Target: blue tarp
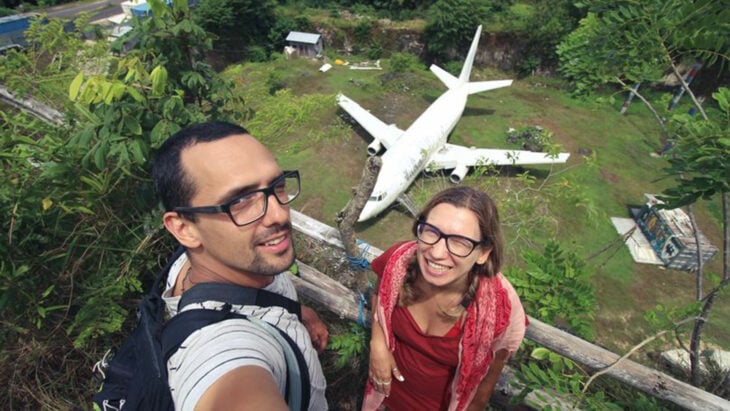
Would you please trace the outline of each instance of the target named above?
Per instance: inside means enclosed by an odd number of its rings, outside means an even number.
[[[35,14],[24,14],[20,15],[13,15],[0,18],[0,44],[4,49],[8,46],[24,46],[26,43],[24,36],[24,32],[30,26],[30,19],[36,16]]]
[[[146,2],[142,4],[138,5],[131,8],[131,11],[133,15],[139,17],[143,17],[147,16],[151,14],[151,11],[149,6]]]

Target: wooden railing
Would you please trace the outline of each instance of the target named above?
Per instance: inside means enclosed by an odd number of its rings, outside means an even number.
[[[58,125],[62,124],[63,116],[60,112],[38,101],[31,97],[24,97],[16,95],[5,87],[0,84],[0,101],[19,109],[26,111],[31,114],[52,125]]]
[[[668,401],[688,410],[709,411],[730,411],[730,401],[714,395],[676,379],[666,374],[627,359],[620,359],[619,355],[530,317],[526,337],[531,340],[596,372],[602,373],[657,398]],[[358,294],[313,268],[300,263],[301,278],[293,277],[299,293],[308,298],[316,301],[342,317],[355,321],[359,318],[369,318],[369,313],[361,313]],[[338,231],[331,227],[296,211],[292,210],[292,221],[295,229],[303,234],[336,248],[344,250]],[[383,250],[361,243],[359,247],[363,253],[362,257],[369,261],[381,254]],[[557,399],[558,408],[568,408],[569,401]],[[501,384],[505,384],[504,378]]]

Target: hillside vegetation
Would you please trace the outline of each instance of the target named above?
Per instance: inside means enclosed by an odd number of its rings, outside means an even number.
[[[132,38],[114,44],[84,42],[87,20],[78,18],[74,27],[58,20],[36,20],[27,33],[29,48],[0,57],[0,83],[18,93],[32,95],[67,114],[61,126],[50,125],[3,106],[0,112],[0,207],[4,212],[0,250],[0,366],[7,370],[0,378],[9,393],[0,398],[0,409],[77,409],[99,385],[91,376],[91,366],[129,330],[134,320],[133,307],[174,245],[162,226],[149,177],[149,164],[161,142],[180,127],[213,118],[242,123],[274,152],[283,167],[302,171],[303,193],[292,207],[332,226],[360,177],[370,136],[339,111],[334,97],[342,92],[385,121],[406,128],[445,88],[426,68],[432,61],[453,72],[460,70],[462,53],[479,23],[501,34],[484,36],[480,49],[511,61],[514,72],[501,72],[480,59],[471,80],[517,79],[511,87],[472,96],[449,141],[478,147],[522,148],[507,139],[510,127],[539,137],[544,145],[572,153],[567,165],[524,167],[477,167],[462,183],[484,188],[498,203],[507,239],[507,269],[531,315],[621,353],[656,331],[671,329],[674,321],[698,314],[693,274],[634,263],[608,219],[612,216],[626,217],[628,206],[642,204],[644,193],[660,193],[678,181],[662,178],[670,158],[655,155],[665,144],[654,115],[636,99],[625,117],[618,113],[625,94],[608,72],[594,70],[595,64],[574,65],[570,84],[558,78],[555,47],[586,13],[567,1],[518,2],[506,0],[362,1],[347,9],[335,1],[239,1],[202,2],[191,12],[185,0],[151,1],[152,17],[133,22]],[[652,398],[601,382],[584,396],[579,392],[587,373],[526,341],[512,363],[531,387],[551,387],[580,396],[585,409],[604,409],[609,401],[619,408],[661,408]],[[323,357],[332,403],[345,409],[355,408],[365,376],[366,331],[319,308],[332,330],[334,339]],[[398,206],[377,218],[355,227],[358,237],[381,248],[409,237],[411,218]],[[279,51],[289,30],[322,31],[331,43],[320,60],[284,60]],[[723,210],[714,185],[693,206],[700,228],[718,248],[722,244]],[[718,296],[702,337],[706,345],[730,347],[730,301],[726,290]],[[449,183],[446,174],[426,173],[415,182],[408,193],[418,206]],[[688,97],[671,112],[665,110],[671,91],[645,82],[640,93],[658,105],[661,117],[689,111]],[[348,269],[300,245],[301,259],[348,283]],[[718,127],[727,129],[727,89],[718,99],[706,99],[705,110]],[[631,357],[655,366],[647,353],[676,347],[676,341],[666,337]],[[706,268],[705,292],[713,286],[723,269],[719,255]],[[382,71],[351,70],[336,59],[352,63],[379,60]],[[581,55],[587,33],[579,30],[566,52]],[[683,8],[681,0],[642,2],[631,7],[672,5]],[[576,82],[595,93],[592,97],[573,98]],[[515,42],[504,49],[516,54],[493,52],[502,36]],[[723,167],[698,168],[694,174],[718,175]],[[703,167],[707,158],[726,161],[715,153],[696,160]],[[679,138],[689,154],[697,143]],[[318,71],[324,61],[335,65],[329,72]],[[601,27],[594,18],[580,29]],[[595,10],[602,9],[604,0],[590,0]],[[679,337],[686,342],[688,327],[679,329]],[[723,64],[710,65],[708,71],[723,70]],[[131,50],[122,53],[121,44],[127,40]],[[623,3],[604,10],[623,10]]]

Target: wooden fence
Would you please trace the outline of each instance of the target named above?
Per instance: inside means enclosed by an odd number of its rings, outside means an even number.
[[[16,95],[5,87],[0,84],[0,101],[19,109],[24,110],[50,124],[57,125],[61,125],[63,121],[63,114],[52,108],[38,101],[31,97],[25,97]]]

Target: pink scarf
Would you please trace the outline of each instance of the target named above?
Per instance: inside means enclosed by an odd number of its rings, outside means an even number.
[[[510,303],[500,280],[496,276],[491,278],[482,278],[474,299],[467,309],[467,314],[459,347],[459,363],[451,387],[451,397],[448,410],[453,411],[465,410],[474,396],[477,388],[486,374],[492,359],[491,347],[495,337],[503,332],[508,324],[510,313]],[[399,292],[407,271],[407,267],[417,248],[416,241],[411,241],[398,246],[387,262],[381,279],[378,294],[378,305],[375,309],[374,314],[385,335],[387,345],[391,352],[395,350],[395,340],[392,333],[391,316],[397,304]],[[366,387],[362,410],[367,411],[378,409],[385,398],[383,394],[376,392],[368,380]]]

